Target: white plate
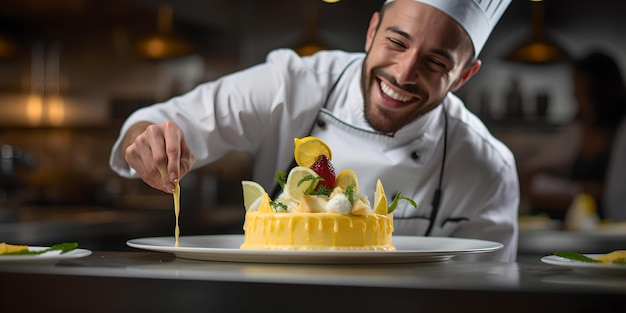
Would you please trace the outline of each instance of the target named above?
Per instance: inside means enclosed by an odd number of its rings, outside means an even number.
[[[0,255],[0,264],[7,263],[52,263],[57,262],[61,260],[68,259],[79,258],[87,256],[93,253],[89,250],[85,249],[75,249],[65,253],[61,254],[59,250],[50,251],[42,254],[34,255]],[[29,251],[38,251],[43,250],[50,247],[33,246],[29,246]]]
[[[181,258],[200,260],[240,262],[271,263],[333,264],[360,264],[393,263],[436,262],[446,261],[457,255],[477,253],[483,253],[495,251],[503,247],[501,243],[471,239],[409,236],[393,236],[393,242],[397,250],[393,251],[362,251],[340,250],[243,250],[239,248],[243,240],[243,235],[209,235],[207,236],[183,236],[179,238],[179,247],[174,247],[174,237],[158,237],[135,239],[126,242],[131,247],[154,251],[172,253]]]
[[[570,268],[578,272],[591,273],[619,275],[626,275],[626,265],[624,264],[591,263],[578,261],[565,258],[553,255],[541,257],[541,261],[548,264],[566,267]],[[599,256],[603,254],[585,254],[587,257],[594,258]]]

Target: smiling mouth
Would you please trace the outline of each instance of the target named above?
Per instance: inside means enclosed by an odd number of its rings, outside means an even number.
[[[406,102],[412,99],[414,97],[410,96],[401,94],[394,91],[388,84],[381,80],[380,81],[380,88],[383,93],[394,100],[402,102]]]

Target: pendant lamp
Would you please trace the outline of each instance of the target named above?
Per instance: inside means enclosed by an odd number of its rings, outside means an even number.
[[[522,43],[506,54],[505,59],[509,61],[528,64],[543,64],[554,63],[568,60],[570,56],[566,50],[548,37],[546,33],[545,24],[545,9],[543,1],[531,1],[531,31],[530,38]]]
[[[158,31],[155,33],[139,41],[137,45],[137,52],[142,56],[151,59],[163,59],[179,57],[192,53],[193,48],[191,43],[175,34],[172,30],[172,18],[173,12],[171,6],[163,5],[158,8],[158,17],[157,21]]]

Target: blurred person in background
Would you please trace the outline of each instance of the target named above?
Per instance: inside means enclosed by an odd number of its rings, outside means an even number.
[[[560,131],[548,143],[542,153],[527,162],[521,175],[523,192],[527,194],[531,207],[531,214],[546,214],[553,219],[564,220],[574,198],[581,193],[591,195],[596,203],[597,213],[600,218],[610,218],[607,214],[605,202],[608,189],[607,179],[610,174],[620,175],[622,179],[626,173],[609,173],[616,171],[609,168],[611,157],[615,152],[617,130],[626,113],[626,89],[619,65],[611,56],[604,52],[594,51],[572,62],[572,80],[574,96],[577,107],[577,113],[574,122]],[[623,163],[626,159],[622,156],[621,162],[616,156],[612,158],[614,163]],[[611,189],[617,188],[613,182]],[[620,186],[623,195],[624,185]],[[612,202],[614,197],[610,196]]]
[[[604,195],[604,218],[611,221],[626,221],[626,117],[624,117],[621,124],[616,132],[610,162],[607,171],[607,177]]]

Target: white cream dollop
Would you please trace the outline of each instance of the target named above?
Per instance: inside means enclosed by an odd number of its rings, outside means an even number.
[[[326,212],[343,214],[345,215],[350,213],[352,209],[352,205],[348,198],[345,194],[341,193],[342,194],[337,194],[330,198],[325,208]]]

